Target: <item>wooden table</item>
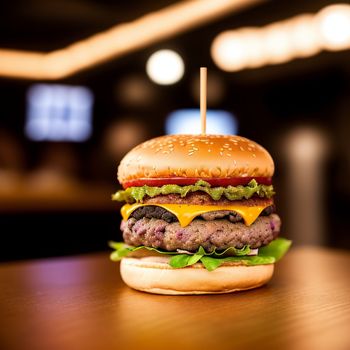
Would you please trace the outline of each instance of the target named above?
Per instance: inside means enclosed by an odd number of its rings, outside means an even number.
[[[56,350],[103,349],[263,349],[350,349],[350,252],[313,248],[294,248],[277,266],[274,278],[267,286],[255,290],[233,294],[205,296],[164,296],[152,295],[131,290],[122,283],[119,276],[118,265],[109,261],[106,253],[86,256],[4,264],[0,265],[0,349]]]

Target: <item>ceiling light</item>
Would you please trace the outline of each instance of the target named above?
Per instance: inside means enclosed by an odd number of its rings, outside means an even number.
[[[310,14],[306,14],[304,15],[300,15],[289,20],[290,26],[288,38],[290,41],[294,51],[294,57],[300,57],[300,58],[312,56],[316,54],[321,51],[319,44],[319,32],[315,28],[315,16]]]
[[[184,63],[180,55],[175,52],[171,50],[161,50],[152,54],[148,60],[146,66],[146,71],[151,80],[158,84],[163,85],[169,85],[173,84],[177,82],[183,77],[184,71]]]
[[[0,49],[0,76],[4,76],[16,78],[26,78],[38,80],[61,79],[94,66],[122,56],[139,49],[147,47],[154,43],[174,36],[215,20],[220,17],[236,12],[242,8],[246,8],[262,1],[263,0],[237,0],[233,1],[223,0],[203,0],[199,1],[179,1],[160,10],[148,13],[128,23],[120,23],[106,30],[74,43],[58,50],[46,53],[4,49]]]
[[[212,58],[218,67],[226,71],[236,71],[249,68],[261,67],[270,64],[279,64],[287,62],[297,58],[309,57],[317,54],[323,50],[342,50],[350,48],[350,5],[338,4],[326,7],[316,14],[303,14],[281,21],[273,23],[263,27],[249,28],[244,28],[228,31],[221,33],[214,39],[211,49]]]
[[[322,38],[322,42],[325,49],[330,50],[340,50],[349,47],[350,43],[350,5],[340,4],[328,6],[321,11],[317,16],[319,23],[319,27]]]
[[[228,71],[236,71],[242,69],[247,61],[248,57],[247,52],[245,49],[245,45],[244,38],[239,32],[228,31],[220,34],[216,37],[213,43],[211,48],[211,52],[214,62],[222,69]]]

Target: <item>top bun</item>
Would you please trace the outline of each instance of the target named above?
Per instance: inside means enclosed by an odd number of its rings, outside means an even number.
[[[166,135],[149,140],[137,146],[127,153],[120,163],[118,170],[118,179],[121,184],[127,181],[142,178],[190,177],[197,177],[202,179],[209,178],[248,177],[272,177],[274,170],[274,163],[269,153],[260,145],[244,137],[228,135]]]

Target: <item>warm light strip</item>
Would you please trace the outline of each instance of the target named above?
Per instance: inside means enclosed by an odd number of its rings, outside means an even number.
[[[62,49],[48,53],[28,52],[13,50],[0,49],[0,76],[35,79],[58,79],[63,78],[108,60],[116,58],[193,28],[262,1],[263,0],[193,0],[189,1],[182,1],[158,11],[148,14],[132,22],[117,25],[108,30],[72,44]]]
[[[326,7],[316,14],[302,14],[289,19],[273,23],[263,27],[255,27],[243,28],[222,32],[214,40],[211,49],[212,56],[214,61],[221,69],[232,72],[250,68],[262,67],[267,65],[285,63],[297,58],[303,58],[313,56],[324,50],[335,51],[350,49],[350,4],[335,4]]]

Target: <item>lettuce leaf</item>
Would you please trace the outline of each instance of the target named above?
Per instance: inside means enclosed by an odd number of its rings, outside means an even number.
[[[128,253],[144,249],[151,251],[155,251],[161,254],[170,255],[181,255],[179,254],[188,255],[193,255],[198,254],[211,256],[216,257],[230,256],[233,255],[237,256],[241,256],[249,254],[251,250],[248,245],[244,246],[241,248],[229,247],[222,251],[218,251],[215,249],[210,252],[206,252],[202,246],[200,246],[197,252],[193,253],[190,252],[182,253],[186,251],[181,250],[181,252],[175,251],[168,251],[157,248],[145,246],[138,246],[136,247],[128,245],[123,242],[116,242],[110,241],[109,246],[119,254],[114,255],[113,261],[118,261]]]
[[[240,249],[230,247],[223,251],[218,252],[214,250],[210,252],[206,252],[204,248],[200,246],[196,253],[180,253],[176,251],[167,251],[156,248],[144,246],[133,247],[121,242],[110,242],[109,244],[115,251],[111,253],[110,257],[112,261],[118,261],[129,254],[129,253],[143,249],[151,251],[155,251],[161,254],[170,255],[169,265],[174,268],[182,268],[201,262],[208,271],[213,271],[225,262],[237,262],[246,265],[252,265],[271,264],[280,260],[290,248],[292,242],[284,238],[278,238],[265,247],[259,248],[258,255],[252,256],[248,256],[250,249],[248,245]]]
[[[258,255],[262,257],[266,257],[273,256],[276,260],[277,261],[281,259],[289,249],[293,241],[281,238],[277,239],[272,241],[269,245],[262,247],[259,249],[259,253]]]
[[[275,193],[272,185],[268,185],[258,184],[254,178],[246,186],[238,185],[240,186],[212,187],[208,182],[201,180],[197,181],[194,185],[183,186],[175,185],[164,185],[160,187],[154,187],[145,185],[138,187],[130,187],[125,190],[121,190],[112,195],[112,200],[119,201],[124,201],[128,203],[138,202],[142,202],[145,196],[154,197],[159,195],[178,194],[182,197],[184,197],[191,192],[201,191],[207,193],[214,200],[218,200],[223,196],[230,200],[240,200],[244,198],[247,199],[251,198],[255,193],[260,197],[264,197],[271,198]]]

